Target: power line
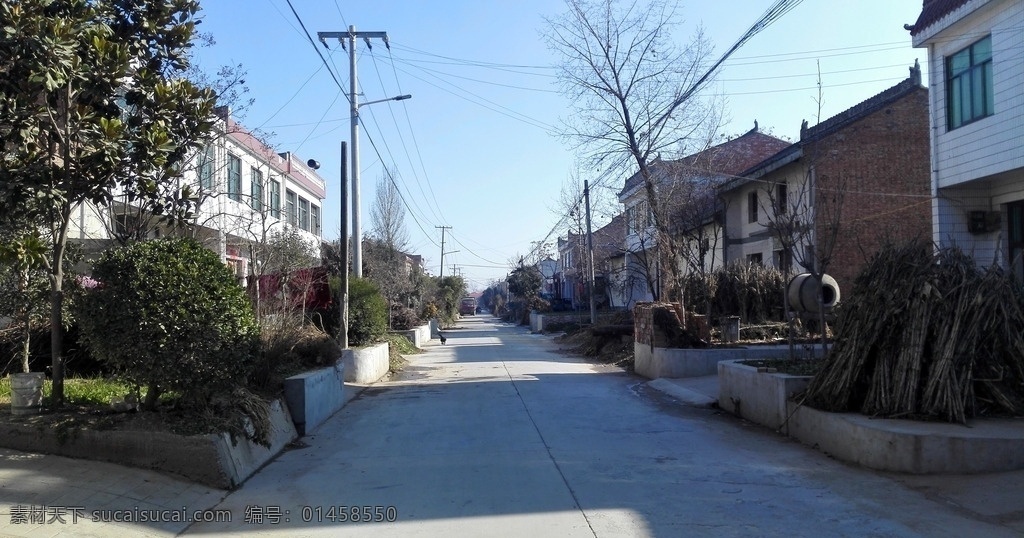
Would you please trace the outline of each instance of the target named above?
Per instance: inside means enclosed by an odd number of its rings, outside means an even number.
[[[316,44],[301,18],[292,4],[291,0],[286,0],[293,14],[299,23],[308,40],[325,66],[327,67],[329,73],[341,92],[348,97],[338,79],[322,54]]]

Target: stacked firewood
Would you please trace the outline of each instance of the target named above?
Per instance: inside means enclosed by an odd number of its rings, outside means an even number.
[[[962,423],[974,416],[1024,416],[1024,292],[1019,281],[998,266],[981,270],[971,257],[956,249],[935,251],[924,241],[881,250],[855,280],[853,290],[838,310],[834,346],[822,371],[812,379],[804,401],[813,407],[830,411],[857,411],[874,416],[939,420]]]

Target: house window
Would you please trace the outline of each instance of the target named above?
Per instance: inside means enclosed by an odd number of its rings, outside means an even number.
[[[281,185],[279,181],[271,180],[269,184],[270,190],[269,197],[270,215],[275,218],[281,218]]]
[[[752,223],[758,221],[758,194],[756,190],[749,192],[748,195],[748,222]]]
[[[232,200],[237,201],[241,201],[241,160],[236,156],[229,154],[228,157],[228,197]]]
[[[1007,205],[1008,237],[1008,249],[1009,259],[1012,270],[1019,280],[1024,282],[1024,201],[1019,201]]]
[[[776,185],[775,199],[776,197],[776,213],[779,215],[783,215],[787,213],[788,200],[787,199],[787,187],[786,183],[780,183]]]
[[[295,226],[297,225],[297,197],[296,193],[290,190],[286,190],[286,217],[288,224]]]
[[[991,35],[950,56],[946,61],[948,125],[950,130],[994,114]]]
[[[309,201],[303,198],[299,197],[298,202],[299,213],[298,218],[298,225],[302,230],[309,231],[310,229],[310,205]]]
[[[251,206],[255,211],[262,212],[263,210],[263,175],[261,171],[254,167],[251,170]]]
[[[211,145],[207,145],[204,150],[200,158],[199,169],[198,173],[200,182],[200,188],[213,191],[214,185],[215,155],[215,148]]]
[[[321,226],[320,207],[312,205],[310,209],[311,227],[310,231],[317,236],[321,236]]]
[[[754,254],[748,254],[747,259],[748,263],[752,265],[762,265],[763,260],[762,259],[762,253],[756,253]]]

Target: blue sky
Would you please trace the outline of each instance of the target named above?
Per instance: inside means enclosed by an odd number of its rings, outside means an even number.
[[[475,290],[507,275],[509,261],[529,252],[533,242],[558,238],[557,198],[572,175],[593,181],[567,142],[553,134],[571,109],[555,87],[554,56],[540,39],[545,17],[555,17],[565,9],[561,0],[424,0],[360,2],[337,0],[292,0],[298,20],[285,0],[204,0],[200,30],[212,34],[217,44],[197,50],[197,62],[209,72],[224,64],[242,64],[254,104],[239,120],[248,128],[269,132],[275,149],[318,160],[329,190],[324,206],[324,238],[335,239],[339,231],[340,142],[349,139],[349,105],[300,26],[299,18],[315,41],[317,32],[342,31],[353,25],[357,31],[387,31],[391,50],[378,40],[357,45],[361,102],[410,93],[413,99],[362,106],[363,129],[360,137],[362,224],[364,235],[370,231],[369,211],[384,165],[395,171],[405,201],[411,253],[424,255],[429,273],[440,272],[441,234],[437,226],[451,226],[445,237],[444,274],[451,274],[453,264]],[[818,62],[823,85],[822,119],[826,119],[905,79],[916,58],[925,64],[926,50],[912,48],[903,24],[914,22],[921,7],[921,0],[806,0],[752,39],[724,65],[712,90],[725,97],[725,121],[719,132],[730,137],[748,131],[757,119],[761,130],[795,141],[803,118],[816,124]],[[771,6],[773,0],[692,0],[678,4],[685,23],[679,27],[677,43],[684,44],[700,24],[720,55]],[[346,93],[349,86],[348,54],[332,41],[329,50],[316,43]],[[599,225],[612,216],[606,206],[594,218]],[[613,188],[597,194],[608,198]]]

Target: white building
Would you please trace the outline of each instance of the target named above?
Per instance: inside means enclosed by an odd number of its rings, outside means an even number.
[[[914,25],[908,25],[915,47],[928,49],[930,95],[933,239],[941,246],[957,245],[973,255],[980,265],[996,262],[1013,268],[1019,277],[1024,277],[1021,255],[1024,251],[1024,31],[1024,3],[1019,0],[924,0],[922,11]]]
[[[308,241],[312,252],[318,252],[322,230],[322,203],[326,196],[326,183],[315,170],[290,153],[276,153],[235,122],[226,108],[220,108],[216,135],[209,145],[184,167],[180,185],[190,185],[199,196],[193,224],[187,231],[219,254],[240,279],[252,273],[250,264],[254,258],[255,246],[288,226],[296,227],[300,236]],[[169,230],[148,211],[115,196],[115,203],[106,209],[84,204],[73,211],[69,231],[69,240],[90,245],[92,249],[103,247],[118,237],[151,238],[168,234]]]

